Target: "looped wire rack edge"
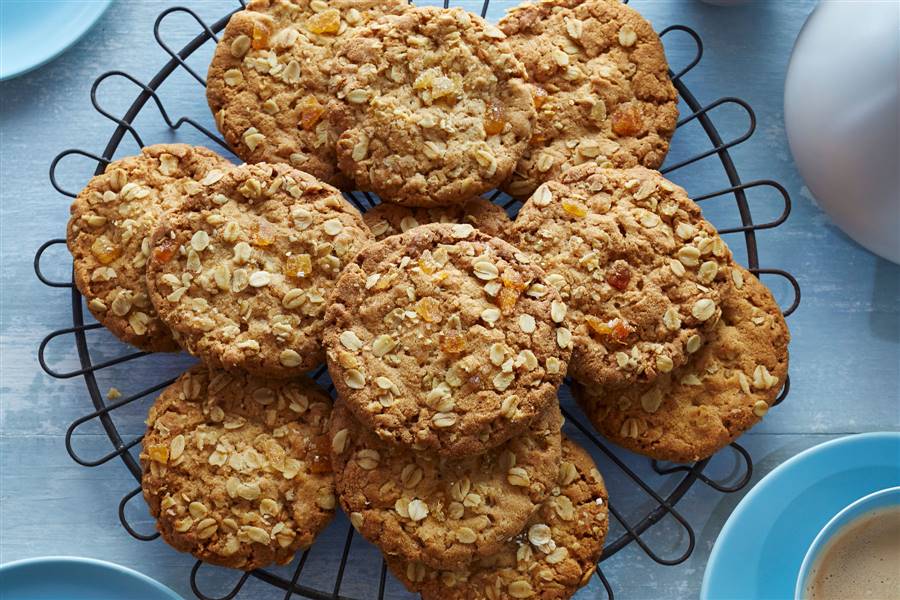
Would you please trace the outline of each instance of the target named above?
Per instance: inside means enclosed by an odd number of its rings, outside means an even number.
[[[729,182],[727,187],[694,198],[698,203],[732,195],[742,225],[720,229],[721,234],[740,234],[744,239],[750,272],[784,278],[791,287],[793,299],[783,313],[788,317],[800,303],[800,288],[795,278],[785,270],[759,267],[756,231],[777,227],[787,219],[791,206],[789,194],[779,183],[769,180],[742,182],[728,150],[751,138],[757,122],[752,108],[740,98],[724,97],[703,105],[692,94],[682,79],[699,64],[703,53],[702,38],[692,29],[682,25],[672,25],[659,32],[663,39],[676,32],[687,35],[697,47],[694,55],[678,72],[669,72],[680,96],[691,112],[680,119],[677,128],[697,122],[713,146],[661,169],[662,174],[670,174],[704,159],[717,157]],[[158,392],[175,380],[171,379],[110,402],[100,393],[96,372],[143,357],[148,353],[136,351],[94,364],[86,333],[101,327],[99,323],[85,322],[81,296],[72,281],[55,281],[46,276],[40,263],[47,249],[65,244],[65,239],[51,239],[38,249],[33,263],[37,278],[51,288],[70,288],[73,326],[48,333],[38,348],[39,364],[48,375],[58,379],[83,378],[95,409],[71,423],[65,436],[67,453],[79,464],[92,468],[119,457],[139,483],[141,466],[130,451],[141,442],[141,436],[124,441],[112,417],[113,411]],[[187,123],[225,151],[229,148],[221,137],[188,116],[173,121],[156,90],[180,67],[205,88],[205,80],[185,60],[208,41],[214,43],[233,12],[209,25],[191,8],[176,6],[161,12],[154,25],[154,38],[171,58],[147,84],[122,71],[111,71],[98,76],[91,88],[91,102],[98,113],[115,123],[117,127],[100,155],[80,149],[67,149],[55,157],[50,168],[50,183],[60,194],[73,198],[76,194],[62,187],[57,176],[57,166],[69,156],[80,156],[97,162],[95,174],[101,174],[128,133],[140,148],[145,144],[133,122],[151,99],[168,127],[174,131]],[[576,430],[599,450],[609,467],[617,470],[652,501],[654,507],[637,520],[630,520],[611,501],[610,514],[625,532],[607,542],[600,564],[633,542],[650,558],[661,565],[676,565],[688,559],[694,549],[695,535],[690,524],[674,507],[697,481],[723,494],[743,489],[752,476],[752,457],[739,443],[730,444],[738,462],[737,473],[728,478],[732,483],[718,481],[704,474],[711,458],[691,465],[664,465],[651,460],[652,471],[661,476],[680,477],[665,497],[623,461],[618,450],[612,450],[584,421],[583,416],[564,409],[568,428]],[[316,544],[301,553],[289,577],[263,569],[240,575],[232,589],[217,599],[210,597],[199,588],[198,575],[203,563],[197,560],[190,574],[191,589],[200,600],[231,600],[237,596],[250,576],[271,585],[287,600],[294,596],[324,600],[355,600],[341,594],[341,586],[356,532],[349,525],[331,590],[305,585],[300,579],[312,551],[320,550]],[[685,550],[674,556],[660,556],[641,535],[666,516],[672,517],[688,541]],[[123,78],[141,90],[121,118],[104,109],[99,102],[99,87],[110,78]],[[82,425],[97,419],[112,443],[113,450],[97,458],[84,458],[73,448],[73,435]],[[178,13],[192,17],[201,32],[177,52],[164,41],[159,27],[169,15]],[[770,188],[783,201],[780,214],[768,222],[754,223],[746,191],[755,188]],[[59,337],[73,335],[80,368],[62,373],[51,367],[45,357],[48,345]],[[746,132],[736,137],[723,141],[710,113],[727,104],[745,111],[749,122]],[[160,536],[157,532],[139,533],[126,518],[126,505],[141,493],[140,485],[120,499],[118,513],[123,527],[133,538],[147,542]],[[377,204],[377,200],[367,193],[351,192],[345,196],[363,212]],[[514,213],[520,203],[498,191],[488,197]],[[383,560],[375,592],[379,600],[385,597],[388,574]],[[596,576],[609,599],[615,595],[611,585],[598,565]],[[314,378],[335,393],[324,366],[312,373]],[[783,401],[791,388],[789,377],[775,403]],[[490,0],[484,0],[480,14],[486,15]]]

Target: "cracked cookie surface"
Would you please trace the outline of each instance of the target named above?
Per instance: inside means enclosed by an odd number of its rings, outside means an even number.
[[[492,556],[477,559],[471,564],[455,570],[445,567],[433,569],[421,563],[400,560],[396,557],[386,557],[389,568],[410,591],[419,592],[424,600],[503,600],[527,598],[546,600],[561,600],[569,598],[581,587],[586,585],[596,569],[608,529],[608,497],[602,477],[589,454],[575,443],[562,437],[562,460],[551,496],[531,518],[523,529]]]
[[[633,451],[661,460],[690,463],[710,456],[733,441],[762,418],[774,402],[787,377],[789,332],[779,307],[769,291],[757,278],[736,264],[733,268],[734,291],[723,300],[721,318],[704,346],[682,367],[659,377],[651,384],[620,389],[597,386],[573,386],[574,395],[599,432],[612,441]]]
[[[405,0],[251,0],[245,8],[232,16],[218,44],[208,72],[207,98],[219,129],[236,154],[247,162],[288,163],[342,189],[349,189],[352,183],[337,170],[335,146],[338,135],[347,126],[348,110],[329,90],[330,68],[336,47],[360,27],[387,14],[398,14],[409,8]]]
[[[586,164],[567,170],[559,179],[540,186],[517,214],[511,241],[528,252],[547,274],[547,282],[557,287],[566,303],[574,346],[568,374],[587,385],[619,385],[634,382],[646,382],[683,364],[691,353],[696,352],[721,315],[721,298],[730,292],[731,278],[731,252],[685,191],[662,177],[658,172],[640,167],[621,170]]]
[[[236,166],[208,188],[207,192],[171,212],[153,236],[147,279],[153,305],[185,349],[211,366],[245,370],[259,376],[292,377],[318,365],[324,359],[321,345],[326,299],[342,269],[372,238],[358,211],[334,188],[286,164]]]
[[[607,167],[645,166],[656,169],[662,164],[677,122],[677,93],[669,78],[667,61],[659,38],[650,25],[638,12],[623,3],[606,0],[553,0],[514,7],[499,23],[516,55],[526,66],[533,88],[538,114],[534,134],[525,153],[504,189],[516,197],[525,198],[540,184],[556,177],[569,167],[587,162]]]
[[[284,381],[266,381],[244,374],[232,374],[198,365],[183,374],[159,396],[150,411],[141,454],[143,493],[163,539],[173,547],[210,563],[249,571],[272,563],[287,564],[298,550],[308,547],[332,518],[336,503],[327,432],[332,402],[322,389],[305,377]]]
[[[179,349],[169,330],[159,318],[149,299],[145,278],[145,267],[149,254],[150,237],[165,211],[176,208],[184,200],[204,193],[211,179],[231,166],[227,160],[204,148],[180,144],[161,144],[143,148],[139,155],[116,160],[107,166],[104,173],[93,177],[73,202],[67,230],[67,244],[74,260],[74,281],[95,318],[119,338],[145,351],[175,351]]]
[[[507,540],[518,532],[551,492],[560,464],[560,429],[563,418],[555,402],[520,435],[482,455],[452,459],[386,444],[354,418],[347,406],[340,402],[336,405],[330,430],[338,496],[353,525],[365,537],[380,547],[385,554],[440,567],[459,567],[479,557],[489,556],[501,548]]]
[[[338,392],[359,419],[389,443],[456,456],[476,454],[498,445],[525,429],[530,421],[556,400],[556,392],[566,371],[571,338],[565,322],[565,308],[554,288],[544,282],[543,273],[527,256],[500,239],[487,236],[467,224],[434,224],[422,226],[367,246],[341,274],[326,313],[325,345],[329,370]]]
[[[510,174],[530,138],[535,112],[523,65],[514,56],[502,32],[479,17],[456,8],[417,7],[397,16],[390,16],[362,28],[342,45],[337,56],[336,94],[352,108],[356,122],[339,136],[337,147],[339,167],[363,189],[376,192],[384,200],[411,206],[432,206],[461,203],[499,185]]]
[[[488,235],[503,238],[508,234],[511,221],[505,210],[500,206],[480,197],[476,197],[463,204],[449,206],[426,208],[406,207],[390,203],[381,203],[363,214],[363,219],[372,232],[376,241],[405,232],[417,226],[435,223],[468,223]]]

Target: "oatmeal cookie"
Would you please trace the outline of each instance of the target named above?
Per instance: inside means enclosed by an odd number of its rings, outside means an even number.
[[[274,562],[286,565],[298,550],[308,547],[332,518],[336,503],[327,432],[332,403],[323,390],[305,376],[286,381],[267,381],[244,374],[234,374],[197,365],[180,376],[176,382],[164,390],[150,410],[141,456],[143,494],[164,540],[177,549],[214,564],[251,571]]]
[[[558,180],[541,185],[518,213],[510,241],[532,253],[533,260],[545,270],[548,282],[558,288],[569,309],[568,318],[573,331],[574,349],[568,373],[586,385],[618,385],[631,382],[646,382],[683,364],[691,353],[697,351],[721,314],[720,303],[731,287],[731,252],[683,189],[664,179],[658,172],[639,167],[619,171],[586,164],[565,171]]]
[[[481,197],[476,197],[463,204],[429,208],[412,208],[390,203],[381,203],[365,213],[363,218],[377,241],[396,234],[403,233],[414,227],[434,223],[469,223],[487,235],[503,238],[508,232],[511,222],[505,210],[500,206]]]
[[[162,144],[143,148],[140,155],[124,158],[110,163],[103,174],[93,177],[73,202],[67,230],[67,244],[74,260],[74,280],[92,314],[117,337],[146,351],[177,351],[178,346],[167,328],[158,317],[149,299],[145,279],[145,267],[150,247],[150,237],[164,211],[175,208],[186,199],[203,193],[211,182],[231,165],[228,161],[208,149],[181,144]]]
[[[372,237],[357,210],[334,188],[288,165],[241,165],[222,175],[203,196],[195,198],[170,213],[154,234],[147,276],[152,303],[187,351],[203,359],[209,366],[245,370],[257,376],[293,377],[322,362],[321,337],[326,298],[341,270]]]
[[[657,169],[665,158],[678,116],[676,91],[669,77],[665,54],[659,38],[650,25],[638,12],[617,0],[552,0],[515,7],[500,21],[499,27],[506,33],[515,54],[525,65],[531,79],[538,116],[532,141],[504,189],[516,197],[525,198],[541,183],[556,177],[570,166],[588,162],[608,167],[644,166]]]
[[[523,598],[558,600],[570,598],[580,587],[586,585],[596,568],[608,529],[607,492],[602,478],[589,454],[576,444],[564,437],[562,441],[562,462],[558,469],[558,480],[551,496],[518,534],[493,555],[477,559],[471,564],[455,570],[446,565],[433,569],[419,562],[411,562],[388,556],[386,560],[390,569],[410,591],[419,592],[424,600],[505,600]]]
[[[360,27],[386,14],[399,14],[409,6],[404,0],[251,0],[245,8],[232,16],[218,44],[208,72],[207,98],[219,129],[236,154],[247,162],[288,163],[338,187],[349,189],[351,183],[337,169],[335,151],[337,136],[347,126],[348,108],[329,91],[330,67],[336,47]]]
[[[543,272],[510,244],[477,231],[469,224],[436,224],[421,226],[366,247],[341,274],[326,313],[325,345],[329,370],[339,393],[359,419],[386,441],[418,450],[432,450],[449,457],[478,454],[498,445],[525,429],[530,421],[552,404],[567,367],[571,337],[565,321],[565,309],[556,290],[544,282]]]
[[[768,289],[755,277],[741,267],[732,267],[735,290],[722,302],[722,316],[707,342],[684,366],[657,378],[652,384],[623,388],[605,388],[601,386],[574,386],[574,395],[599,432],[612,441],[633,451],[661,460],[691,462],[707,458],[733,441],[762,418],[773,403],[787,376],[789,331],[779,308]]]
[[[518,532],[551,492],[560,463],[560,428],[563,420],[557,403],[553,403],[523,434],[480,456],[450,459],[387,444],[356,420],[343,402],[338,402],[330,429],[337,496],[356,529],[390,556],[428,564],[435,568],[458,568],[478,557],[489,556],[501,548],[507,540]]]
[[[399,16],[386,17],[363,28],[340,46],[336,62],[339,73],[335,81],[337,96],[344,99],[355,113],[356,122],[339,136],[337,150],[339,167],[363,189],[376,192],[385,200],[409,206],[434,206],[461,203],[499,185],[512,171],[531,136],[535,112],[523,65],[515,58],[500,29],[463,10],[419,6]]]

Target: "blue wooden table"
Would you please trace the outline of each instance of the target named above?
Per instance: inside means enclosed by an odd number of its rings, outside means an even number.
[[[114,126],[90,107],[90,83],[105,70],[122,69],[147,82],[168,57],[153,41],[153,21],[170,1],[118,1],[88,35],[58,60],[21,78],[0,84],[0,358],[0,562],[42,555],[81,555],[114,561],[139,570],[192,598],[187,577],[193,561],[158,542],[136,542],[118,525],[117,501],[136,484],[119,460],[92,469],[76,465],[64,451],[64,434],[70,422],[91,409],[82,380],[48,378],[37,365],[36,348],[46,332],[72,325],[68,291],[46,288],[35,279],[30,261],[42,242],[63,235],[70,202],[52,189],[46,176],[51,159],[61,150],[74,146],[100,153]],[[899,429],[900,268],[863,251],[830,223],[796,173],[785,139],[782,106],[783,80],[793,41],[814,3],[810,0],[756,2],[735,8],[714,7],[691,0],[664,2],[633,0],[659,29],[678,22],[693,27],[703,38],[706,54],[685,80],[702,104],[726,95],[744,98],[754,107],[759,121],[755,136],[732,151],[743,180],[772,178],[784,184],[794,200],[793,215],[784,226],[758,234],[761,266],[793,271],[803,288],[803,303],[790,319],[792,392],[787,400],[742,440],[756,462],[751,485],[787,458],[808,447],[847,433]],[[658,566],[633,544],[602,565],[619,598],[691,598],[697,595],[708,554],[723,523],[744,492],[726,495],[696,484],[678,507],[696,531],[696,549],[686,563],[673,567]],[[182,358],[152,356],[125,368],[105,370],[99,379],[102,391],[114,386],[127,395],[158,381],[189,362]],[[181,72],[159,92],[174,117],[189,115],[212,127],[199,84]],[[722,168],[710,158],[678,172],[674,178],[696,196],[723,186]],[[663,556],[679,555],[687,543],[684,532],[668,518],[645,534],[648,544]],[[196,131],[169,132],[153,106],[143,112],[138,125],[147,143],[172,140],[202,142]],[[111,449],[103,430],[93,421],[77,431],[73,445],[83,457],[99,457]],[[628,515],[637,515],[649,505],[647,497],[613,479],[609,482],[613,499]],[[105,107],[120,115],[137,90],[132,85],[111,79],[100,92]],[[357,558],[341,591],[364,594],[379,563]],[[149,399],[122,410],[116,421],[126,439],[141,433]],[[174,16],[164,27],[164,38],[177,48],[198,31],[190,17]],[[72,338],[62,337],[48,349],[48,359],[59,370],[77,369]],[[121,354],[124,348],[102,330],[89,333],[96,360]],[[62,169],[63,184],[77,190],[94,168],[89,161],[74,160]],[[727,137],[740,135],[747,122],[744,113],[724,107],[716,119]],[[312,558],[303,581],[325,585],[334,570],[324,555]],[[215,20],[236,4],[225,0],[189,2],[201,16]],[[675,157],[704,146],[698,132],[679,131],[672,150]],[[666,38],[667,53],[676,69],[690,56],[687,42],[674,35]],[[71,262],[61,247],[47,258],[50,274],[66,279]],[[235,579],[231,572],[210,572],[204,580],[208,592],[224,592]],[[152,525],[139,498],[128,510],[133,522],[147,532]],[[756,218],[765,218],[776,204],[764,194],[750,197]],[[674,480],[651,475],[644,460],[630,459],[658,489],[670,490]],[[244,598],[277,598],[272,589],[250,580]],[[713,462],[713,470],[725,478],[735,458],[727,452]],[[767,279],[781,302],[790,302],[790,289],[779,279]],[[707,209],[717,225],[726,224],[731,207]],[[328,530],[325,542],[342,543],[344,522]],[[496,18],[510,2],[496,1],[489,16]],[[600,597],[596,582],[578,598]],[[134,153],[137,145],[126,139],[121,152]],[[204,73],[208,52],[193,62]],[[728,238],[736,250],[744,247],[741,237]],[[396,586],[389,597],[403,597]]]

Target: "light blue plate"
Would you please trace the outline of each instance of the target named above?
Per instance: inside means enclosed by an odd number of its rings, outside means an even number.
[[[113,0],[0,0],[0,80],[15,77],[44,64],[57,56],[81,38],[108,8]]]
[[[791,600],[797,576],[806,551],[818,533],[832,517],[852,502],[877,490],[900,485],[900,432],[852,435],[821,444],[792,457],[761,480],[739,503],[721,531],[709,558],[701,589],[701,600]]]
[[[163,585],[136,571],[111,563],[92,559],[73,557],[45,557],[12,562],[0,567],[0,599],[5,600],[121,600],[126,598],[130,600],[182,600],[180,596]]]

